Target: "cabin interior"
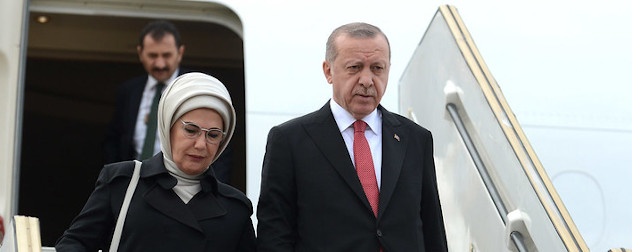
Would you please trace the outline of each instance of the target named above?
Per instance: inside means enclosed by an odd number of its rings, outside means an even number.
[[[106,129],[115,108],[115,89],[125,80],[145,73],[138,59],[136,49],[139,34],[144,25],[158,17],[138,17],[38,11],[31,10],[28,24],[28,43],[22,113],[18,214],[39,217],[41,226],[42,246],[52,246],[81,209],[92,190],[103,163],[102,146]],[[229,28],[216,22],[170,19],[178,28],[186,47],[181,66],[213,75],[224,83],[231,94],[238,118],[235,132],[232,140],[233,156],[232,185],[245,192],[246,188],[245,177],[245,116],[243,42],[240,34]]]

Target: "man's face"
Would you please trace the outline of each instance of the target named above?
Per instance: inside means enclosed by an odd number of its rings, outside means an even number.
[[[144,37],[143,43],[143,47],[138,46],[137,49],[141,63],[142,63],[147,73],[160,82],[166,82],[173,74],[179,66],[184,52],[184,46],[177,48],[174,36],[171,34],[167,34],[160,40],[154,40],[150,34],[149,34]]]
[[[379,104],[387,86],[390,64],[388,43],[382,35],[379,35],[374,38],[353,38],[346,35],[340,35],[335,41],[338,54],[334,62],[325,61],[323,64],[323,69],[328,82],[333,85],[333,98],[339,105],[352,114],[354,118],[360,119],[371,113]]]

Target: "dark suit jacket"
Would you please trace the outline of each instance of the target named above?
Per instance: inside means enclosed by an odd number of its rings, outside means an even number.
[[[381,186],[379,201],[378,218],[374,216],[328,104],[319,110],[272,128],[269,133],[262,173],[261,193],[258,205],[258,251],[322,251],[333,252],[340,251],[377,252],[381,246],[386,252],[428,252],[447,251],[443,219],[438,195],[433,156],[433,142],[429,131],[405,118],[378,107],[382,113],[383,127],[382,153],[383,157]]]
[[[171,188],[177,184],[176,179],[169,174],[163,164],[162,152],[144,161],[141,168],[140,180],[130,204],[122,234],[119,251],[255,251],[255,237],[251,219],[252,205],[243,193],[216,180],[211,169],[201,181],[202,191],[195,195],[188,204],[184,204]],[[134,162],[128,161],[104,166],[102,170],[94,190],[80,214],[74,219],[72,225],[57,242],[55,251],[96,251],[100,249],[107,251],[128,184],[134,169]]]
[[[116,105],[114,114],[106,133],[104,144],[104,160],[106,164],[123,161],[132,160],[136,158],[136,154],[134,146],[134,137],[139,108],[148,77],[149,75],[145,74],[126,81],[117,88],[116,95]],[[217,178],[226,184],[230,181],[232,166],[232,150],[230,144],[219,158],[213,165]],[[190,70],[180,68],[179,74],[190,72]]]
[[[130,79],[118,87],[116,93],[116,105],[114,114],[105,137],[104,150],[104,158],[106,164],[123,161],[133,160],[136,156],[134,145],[134,136],[135,128],[138,112],[144,89],[148,78],[147,74]]]

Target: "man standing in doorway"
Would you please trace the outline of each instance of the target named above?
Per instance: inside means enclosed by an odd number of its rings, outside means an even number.
[[[156,128],[157,113],[157,105],[163,90],[178,76],[187,72],[180,67],[185,49],[178,30],[171,22],[163,20],[157,20],[146,25],[141,32],[137,49],[138,56],[147,74],[141,75],[126,81],[116,91],[116,106],[113,118],[106,134],[104,146],[104,154],[105,164],[110,163],[135,159],[143,160],[152,156],[160,151],[160,142]],[[232,165],[230,146],[216,162],[213,167],[217,177],[220,181],[228,183],[230,179],[230,172]]]

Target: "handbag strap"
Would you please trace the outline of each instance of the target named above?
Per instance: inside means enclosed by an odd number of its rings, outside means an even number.
[[[134,160],[135,166],[133,174],[127,189],[121,209],[117,220],[109,251],[112,252],[117,252],[122,233],[122,230],[125,220],[131,199],[138,183],[140,175],[140,169],[142,162]]]

